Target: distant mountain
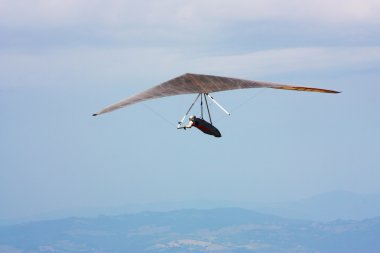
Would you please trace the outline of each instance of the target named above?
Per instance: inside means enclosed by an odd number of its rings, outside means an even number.
[[[327,223],[293,220],[242,209],[229,208],[227,209],[195,210],[183,210],[167,212],[144,212],[136,214],[112,216],[101,216],[94,218],[71,218],[14,225],[0,228],[0,252],[4,253],[23,252],[125,252],[159,252],[163,253],[180,252],[236,252],[240,253],[253,252],[269,253],[302,252],[308,253],[321,252],[349,253],[353,252],[368,253],[380,252],[380,217],[361,221],[336,221]]]
[[[252,204],[249,208],[259,211],[272,214],[290,218],[303,219],[319,221],[330,221],[338,219],[347,219],[360,220],[380,216],[380,195],[370,194],[360,194],[342,191],[335,191],[321,194],[301,200],[287,203],[257,204]]]
[[[199,200],[176,202],[167,202],[136,204],[130,204],[118,207],[110,208],[85,208],[64,210],[60,210],[22,218],[0,220],[0,226],[29,222],[39,220],[44,220],[61,219],[74,216],[87,217],[96,217],[100,215],[108,215],[131,214],[146,211],[166,212],[169,211],[194,208],[196,209],[235,208],[241,208],[293,219],[300,219],[318,221],[331,221],[341,219],[363,220],[380,216],[380,195],[372,194],[362,194],[340,191],[335,191],[321,194],[297,201],[278,203],[248,202],[223,201],[211,200]]]

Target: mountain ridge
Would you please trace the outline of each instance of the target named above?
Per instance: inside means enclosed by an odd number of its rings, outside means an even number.
[[[380,216],[380,194],[370,194],[356,193],[344,191],[334,191],[319,194],[306,198],[293,201],[268,203],[260,202],[247,202],[229,201],[207,200],[195,200],[151,203],[143,204],[128,204],[117,207],[101,208],[85,208],[61,210],[16,219],[0,219],[0,225],[9,225],[39,220],[58,219],[74,216],[89,217],[96,217],[100,215],[116,215],[126,213],[132,214],[144,211],[166,211],[195,208],[198,209],[206,209],[232,207],[242,208],[283,217],[319,221],[332,221],[338,219],[346,219],[361,220]]]
[[[380,217],[358,221],[337,220],[332,222],[318,222],[290,219],[239,208],[221,208],[205,210],[188,209],[165,212],[156,212],[148,211],[135,214],[129,214],[110,216],[99,216],[95,218],[82,218],[74,217],[56,220],[33,222],[15,225],[0,227],[0,251],[5,253],[18,252],[91,252],[153,252],[158,251],[163,253],[170,252],[292,252],[380,252],[380,242],[377,237],[380,233]]]

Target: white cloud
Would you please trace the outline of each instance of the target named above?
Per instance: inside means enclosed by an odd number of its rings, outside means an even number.
[[[279,0],[237,0],[233,1],[227,0],[164,0],[160,1],[150,0],[141,1],[125,0],[112,0],[108,1],[98,0],[36,0],[32,1],[12,0],[0,0],[0,23],[12,26],[57,26],[70,25],[93,24],[109,26],[146,25],[158,26],[163,25],[186,25],[190,27],[200,25],[220,23],[226,21],[254,21],[259,20],[280,21],[290,21],[332,23],[351,23],[355,22],[373,24],[380,24],[380,2],[376,0],[327,0],[311,1],[291,0],[287,1]]]
[[[354,67],[360,68],[375,64],[380,65],[380,47],[338,48],[307,47],[305,48],[292,48],[267,50],[244,54],[221,56],[210,57],[198,59],[193,62],[193,66],[198,66],[199,70],[204,70],[205,72],[218,73],[229,73],[237,75],[249,76],[256,75],[265,75],[286,73],[308,71],[327,71],[342,70]]]
[[[227,1],[213,0],[205,1],[198,0],[187,2],[187,8],[192,10],[194,14],[193,19],[201,18],[201,17],[213,19],[215,18],[225,20],[254,20],[291,21],[301,20],[306,21],[310,20],[324,23],[351,22],[361,22],[376,23],[380,22],[380,2],[375,0],[324,0],[314,1],[292,0],[287,1],[279,0],[245,0]]]
[[[147,76],[159,76],[177,69],[176,64],[181,64],[181,58],[178,52],[170,50],[157,48],[75,48],[73,49],[50,50],[43,52],[32,53],[18,52],[0,52],[0,67],[2,70],[0,73],[0,88],[9,87],[21,87],[30,86],[34,87],[55,86],[79,86],[77,85],[91,86],[99,84],[105,86],[109,84],[116,85],[127,82],[133,86],[135,80],[141,80],[141,77]]]
[[[0,53],[0,67],[2,71],[0,75],[0,87],[27,86],[76,85],[120,85],[140,85],[143,79],[147,84],[154,85],[157,80],[164,80],[188,72],[220,75],[256,79],[278,74],[290,74],[322,71],[326,73],[333,71],[349,71],[376,66],[380,65],[380,47],[344,48],[333,48],[311,47],[309,48],[292,48],[260,51],[242,54],[208,57],[189,56],[181,51],[158,48],[130,48],[126,49],[120,48],[109,49],[89,48],[48,51],[43,54],[5,53]]]

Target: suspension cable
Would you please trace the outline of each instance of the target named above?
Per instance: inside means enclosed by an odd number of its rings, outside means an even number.
[[[209,118],[211,125],[213,125],[210,112],[208,103],[207,98],[205,92],[203,95],[205,100],[208,113]]]
[[[201,101],[200,105],[201,109],[201,118],[204,119],[203,114],[203,95],[201,95]]]

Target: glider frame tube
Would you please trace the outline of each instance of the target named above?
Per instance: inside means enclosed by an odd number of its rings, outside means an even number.
[[[182,117],[181,121],[178,122],[177,129],[179,129],[185,119],[193,107],[194,105],[201,95],[201,93],[199,93],[194,101],[191,105],[189,109],[187,110],[186,114]]]
[[[232,115],[223,107],[211,96],[207,93],[206,94],[212,101],[213,102],[222,110],[227,114],[230,115]]]
[[[202,117],[201,117],[203,120],[203,96],[206,104],[207,110],[207,111],[211,125],[212,125],[211,112],[210,114],[209,106],[208,104],[206,94],[212,101],[212,102],[216,104],[220,109],[226,113],[226,114],[231,115],[228,111],[217,102],[212,96],[207,93],[199,93],[196,98],[193,102],[190,107],[180,121],[178,122],[177,129],[180,129],[183,122],[188,115],[191,110],[200,97],[201,97],[201,111]]]

